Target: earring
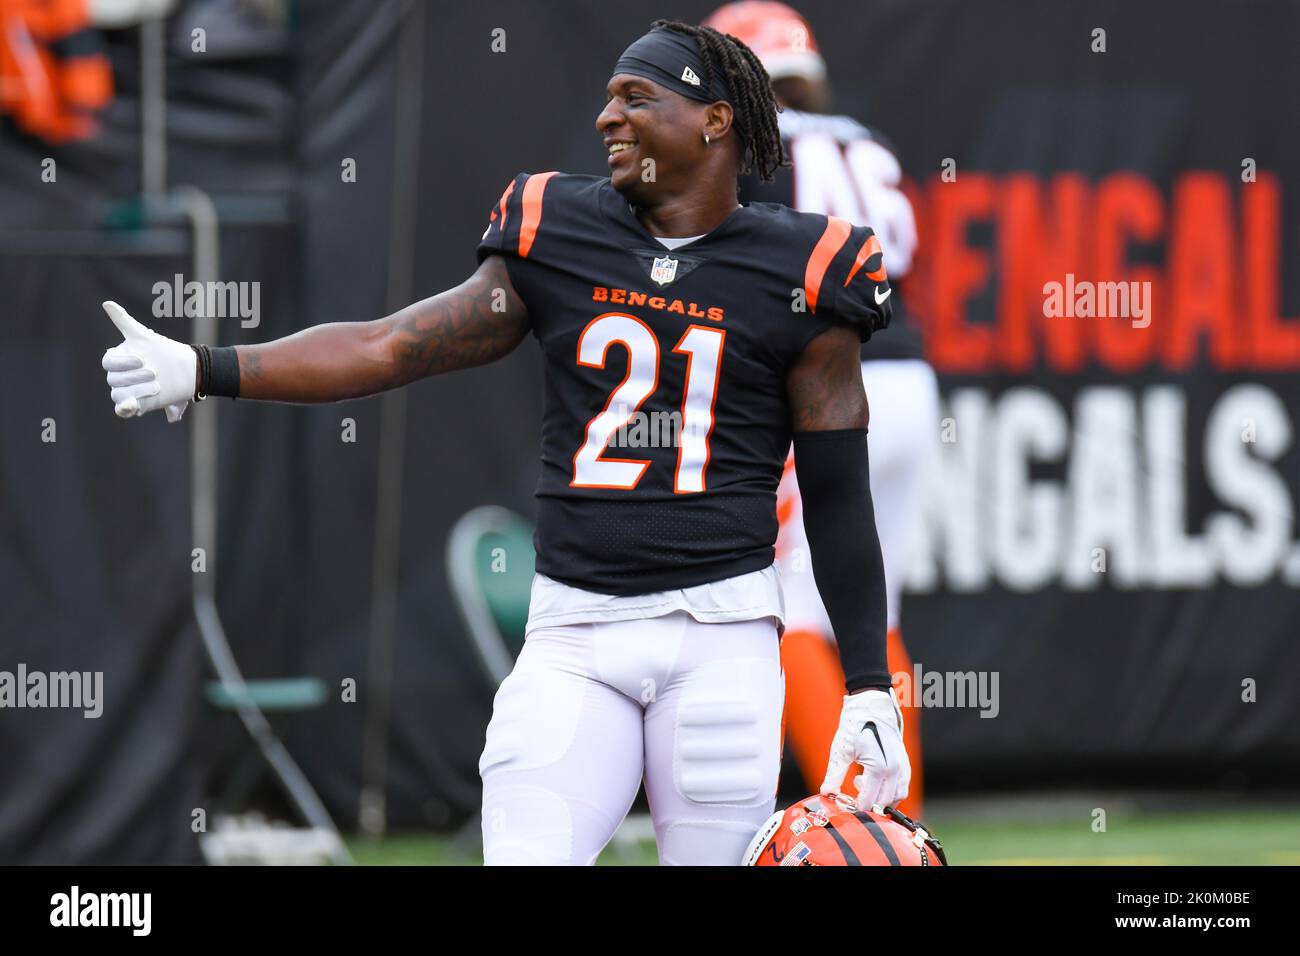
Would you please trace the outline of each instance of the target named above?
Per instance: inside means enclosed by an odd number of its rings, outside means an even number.
[[[706,146],[708,146],[710,142],[709,136],[706,131],[703,135],[703,138]]]

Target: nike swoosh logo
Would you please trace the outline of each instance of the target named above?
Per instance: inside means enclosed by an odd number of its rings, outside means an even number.
[[[862,730],[870,729],[876,741],[887,767],[887,757],[880,739],[878,731],[873,721],[869,721],[863,724]]]
[[[877,305],[883,304],[889,297],[892,293],[892,288],[887,289],[882,296],[878,287],[874,292],[875,300]]]

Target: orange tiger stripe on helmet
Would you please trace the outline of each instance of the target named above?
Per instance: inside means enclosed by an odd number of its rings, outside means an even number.
[[[858,811],[849,798],[829,794],[820,794],[804,799],[769,820],[755,835],[742,861],[748,865],[767,866],[947,866],[946,855],[941,845],[923,825],[891,809]]]

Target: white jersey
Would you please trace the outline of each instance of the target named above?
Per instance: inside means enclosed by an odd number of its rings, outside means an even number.
[[[794,191],[787,204],[801,211],[835,215],[855,224],[871,225],[885,249],[886,264],[891,279],[902,279],[909,273],[917,242],[916,224],[911,204],[901,189],[902,168],[893,152],[862,124],[847,116],[806,113],[787,108],[778,115],[779,128],[791,158]]]

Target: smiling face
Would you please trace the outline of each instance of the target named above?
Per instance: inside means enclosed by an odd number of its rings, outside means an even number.
[[[631,202],[640,205],[653,205],[653,198],[669,192],[689,179],[704,158],[706,148],[703,137],[708,121],[709,106],[688,99],[648,79],[621,72],[612,77],[607,87],[608,103],[595,120],[597,129],[601,134],[607,151],[612,185]]]

